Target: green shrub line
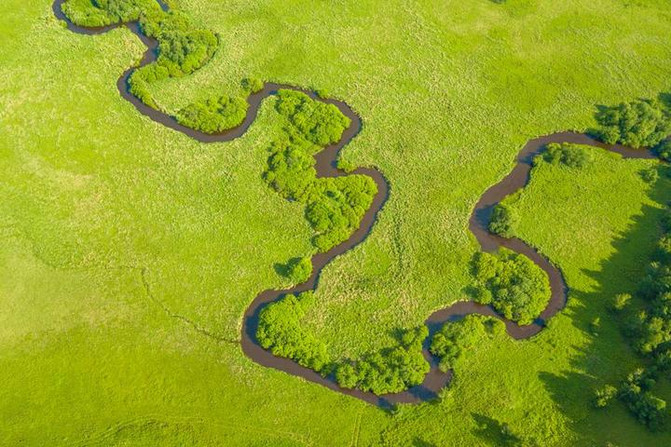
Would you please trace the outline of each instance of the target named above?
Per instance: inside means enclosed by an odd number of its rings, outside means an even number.
[[[660,101],[648,99],[638,99],[627,103],[623,102],[616,106],[600,107],[595,117],[599,127],[591,131],[602,141],[609,144],[622,144],[635,148],[654,148],[671,134],[671,111]]]
[[[310,257],[304,257],[300,258],[294,258],[290,260],[287,264],[287,269],[286,276],[290,279],[293,284],[301,284],[307,281],[310,277],[313,271],[312,261]]]
[[[573,168],[578,169],[582,168],[592,161],[592,157],[590,153],[585,147],[569,143],[564,143],[560,144],[556,143],[551,143],[547,145],[546,149],[541,156],[535,157],[534,164],[540,163],[542,161],[556,165],[563,165],[569,168]]]
[[[421,383],[430,369],[430,365],[424,358],[422,352],[422,343],[428,335],[428,330],[425,326],[402,331],[397,345],[380,351],[368,354],[357,360],[332,360],[328,357],[326,343],[318,340],[301,326],[301,321],[305,314],[315,303],[314,293],[310,291],[297,295],[287,295],[263,308],[260,313],[256,337],[260,345],[276,356],[288,358],[327,377],[334,379],[340,387],[372,392],[377,395],[400,392]]]
[[[490,233],[506,238],[510,238],[514,236],[514,225],[516,220],[516,216],[512,208],[503,203],[498,203],[493,209],[488,228]]]
[[[595,406],[600,408],[606,406],[616,397],[626,405],[629,410],[640,422],[653,431],[659,430],[668,422],[669,414],[666,401],[656,396],[652,391],[656,383],[663,375],[671,380],[671,209],[667,207],[662,223],[662,233],[658,241],[656,250],[648,267],[645,276],[641,279],[634,295],[642,302],[643,306],[633,306],[632,294],[622,293],[615,296],[609,309],[618,316],[623,333],[641,356],[645,366],[635,369],[617,388],[609,384],[595,391]]]
[[[193,103],[182,109],[177,113],[176,118],[179,123],[193,129],[212,134],[224,131],[235,127],[241,124],[245,119],[249,105],[246,100],[239,97],[220,96],[222,97],[213,97],[201,102]]]

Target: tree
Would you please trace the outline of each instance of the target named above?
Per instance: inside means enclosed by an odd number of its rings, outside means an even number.
[[[628,103],[622,103],[617,106],[604,107],[596,113],[596,119],[600,126],[596,132],[598,137],[603,141],[610,144],[621,143],[636,148],[656,146],[671,133],[671,123],[668,112],[659,101],[651,100],[636,100]]]
[[[513,226],[516,219],[511,208],[503,203],[499,203],[493,209],[488,229],[492,233],[505,238],[509,238],[513,237]]]
[[[595,393],[595,399],[594,404],[596,408],[604,408],[609,405],[612,400],[617,396],[617,388],[611,385],[605,385],[604,387],[596,390]]]
[[[473,272],[475,279],[475,301],[484,304],[491,304],[495,310],[506,317],[523,325],[531,323],[544,309],[550,297],[551,291],[547,274],[539,267],[524,255],[518,254],[506,249],[501,249],[498,254],[480,253],[475,256],[473,264]]]
[[[431,343],[430,350],[432,354],[440,358],[439,368],[445,372],[454,367],[455,361],[459,359],[461,355],[464,351],[470,351],[479,345],[484,339],[493,337],[495,335],[505,332],[505,325],[500,321],[491,317],[484,317],[480,315],[471,314],[458,321],[445,323],[441,328],[434,336]]]
[[[566,143],[562,144],[552,143],[547,146],[542,159],[551,164],[562,164],[572,168],[581,168],[591,161],[591,156],[587,149],[577,145]]]
[[[618,312],[623,310],[629,303],[632,297],[630,294],[623,293],[615,296],[611,305],[611,310]]]
[[[291,281],[295,284],[300,284],[308,280],[313,270],[312,262],[310,257],[305,257],[301,258],[294,258],[290,260],[287,266],[287,275]]]

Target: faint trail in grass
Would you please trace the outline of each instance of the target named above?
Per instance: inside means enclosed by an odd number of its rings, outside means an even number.
[[[158,306],[170,317],[178,320],[189,326],[197,332],[220,343],[226,343],[238,345],[240,341],[236,339],[231,339],[223,337],[212,332],[197,323],[193,320],[179,314],[172,312],[168,306],[160,300],[154,296],[148,278],[148,268],[144,267],[128,267],[139,271],[142,284],[146,295],[152,302]]]
[[[361,422],[362,417],[363,409],[361,409],[358,414],[356,419],[355,420],[354,430],[353,430],[351,446],[354,447],[358,447],[359,443],[360,434]]]

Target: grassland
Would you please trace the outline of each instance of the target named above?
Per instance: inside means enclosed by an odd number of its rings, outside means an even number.
[[[594,165],[578,173],[550,166],[535,170],[532,183],[513,206],[521,214],[517,234],[538,247],[563,269],[572,291],[569,306],[542,335],[526,343],[497,338],[460,359],[455,382],[439,403],[403,408],[393,416],[355,400],[255,364],[244,357],[237,343],[242,313],[258,291],[287,284],[276,272],[276,265],[313,251],[301,207],[272,193],[261,179],[269,143],[280,130],[270,101],[246,136],[232,143],[203,146],[144,118],[118,96],[115,81],[144,51],[140,43],[125,29],[94,37],[77,36],[64,29],[52,16],[50,2],[9,0],[0,5],[0,31],[10,44],[0,45],[0,237],[0,385],[1,445],[137,444],[188,445],[321,445],[326,438],[332,445],[498,445],[502,423],[527,445],[665,445],[670,435],[650,435],[619,406],[599,413],[590,408],[591,389],[626,372],[637,361],[604,313],[603,301],[633,284],[652,246],[659,204],[668,199],[667,181],[650,186],[637,173],[651,162],[625,161],[601,154]],[[348,102],[364,118],[364,129],[343,155],[348,164],[379,166],[392,185],[392,194],[369,240],[324,271],[314,312],[308,315],[310,329],[328,342],[333,356],[351,356],[391,344],[391,330],[420,323],[431,311],[462,298],[462,289],[469,283],[468,262],[479,248],[467,231],[468,216],[480,193],[508,172],[519,149],[532,136],[592,126],[594,107],[668,90],[671,10],[665,1],[574,0],[563,2],[512,0],[501,6],[488,1],[408,2],[268,2],[181,0],[172,3],[223,37],[223,46],[208,66],[185,79],[163,81],[153,94],[172,111],[214,93],[237,95],[241,78],[248,76],[323,89]],[[588,333],[589,322],[601,314],[603,328],[597,338]]]

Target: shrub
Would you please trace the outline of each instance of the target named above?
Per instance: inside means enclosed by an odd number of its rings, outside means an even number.
[[[621,400],[626,403],[629,409],[638,419],[642,423],[650,429],[654,431],[660,429],[667,417],[666,412],[666,402],[652,394],[650,390],[656,382],[653,375],[641,368],[639,368],[629,375],[620,388],[618,395]]]
[[[260,91],[264,88],[264,82],[257,78],[246,78],[242,80],[242,85],[243,89],[251,93],[256,93]]]
[[[654,147],[671,133],[671,123],[668,113],[658,101],[652,100],[636,100],[629,103],[622,103],[616,106],[602,108],[596,115],[596,119],[600,126],[596,132],[598,137],[603,141],[610,144],[621,143],[635,148],[646,147]]]
[[[485,304],[491,304],[495,310],[510,319],[522,325],[530,324],[544,309],[549,299],[551,291],[548,278],[545,272],[530,260],[524,256],[502,248],[498,254],[480,253],[474,258],[473,271],[476,281],[476,301]]]
[[[506,238],[510,238],[514,236],[513,227],[515,221],[516,221],[514,213],[512,209],[503,203],[499,203],[493,209],[488,228],[490,232],[499,236]]]
[[[594,335],[598,335],[599,330],[601,326],[601,322],[600,317],[595,317],[590,323],[590,332]]]
[[[496,334],[500,334],[505,332],[505,325],[500,321],[494,318],[471,314],[458,321],[445,323],[442,327],[433,337],[430,348],[431,353],[440,358],[439,368],[445,372],[454,367],[455,361],[460,358],[462,352],[472,350],[486,338],[490,338]]]
[[[202,102],[198,102],[190,105],[179,111],[176,117],[178,122],[188,127],[211,134],[224,131],[235,127],[241,124],[245,118],[248,107],[248,103],[244,99],[237,97],[232,97],[223,96],[210,98]]]
[[[422,352],[422,342],[428,335],[428,329],[424,326],[418,328],[404,331],[397,346],[364,356],[361,360],[343,362],[336,368],[335,379],[342,388],[358,388],[364,391],[370,391],[378,395],[399,392],[421,383],[430,369],[430,365],[424,358]]]
[[[622,311],[629,303],[632,297],[630,294],[619,294],[614,297],[611,306],[611,310],[616,311]]]
[[[659,177],[658,171],[656,167],[648,167],[650,168],[643,169],[640,173],[642,179],[647,183],[653,183],[657,181]]]
[[[301,365],[319,372],[327,365],[328,361],[325,344],[306,331],[301,326],[301,321],[307,310],[314,304],[315,298],[313,292],[305,292],[298,296],[288,295],[268,305],[260,312],[259,321],[256,337],[262,347],[271,351],[274,355],[292,359]]]
[[[542,159],[551,164],[562,164],[572,168],[581,168],[591,161],[591,156],[589,152],[586,148],[576,145],[566,143],[562,144],[552,143],[547,146]]]
[[[195,28],[184,14],[172,11],[168,13],[159,13],[143,15],[141,22],[142,29],[145,34],[158,40],[158,56],[155,64],[166,70],[170,77],[180,77],[191,73],[205,65],[215,53],[218,46],[218,39],[215,34],[208,30]]]
[[[654,151],[660,159],[669,162],[671,161],[671,140],[666,139],[655,147]]]
[[[339,141],[344,130],[350,125],[351,121],[334,105],[313,100],[303,93],[290,90],[279,90],[276,106],[279,113],[287,117],[305,139],[318,146],[325,146]]]
[[[611,402],[617,395],[617,388],[611,385],[605,385],[604,387],[596,390],[594,404],[596,408],[604,408],[608,406]]]
[[[68,0],[62,5],[63,13],[74,23],[81,26],[90,27],[96,27],[109,25],[119,23],[124,23],[138,20],[143,12],[150,11],[160,12],[160,7],[155,0]]]
[[[302,258],[295,258],[289,261],[287,268],[287,275],[291,281],[295,284],[300,284],[308,280],[312,273],[313,268],[312,263],[310,257],[304,257]]]

